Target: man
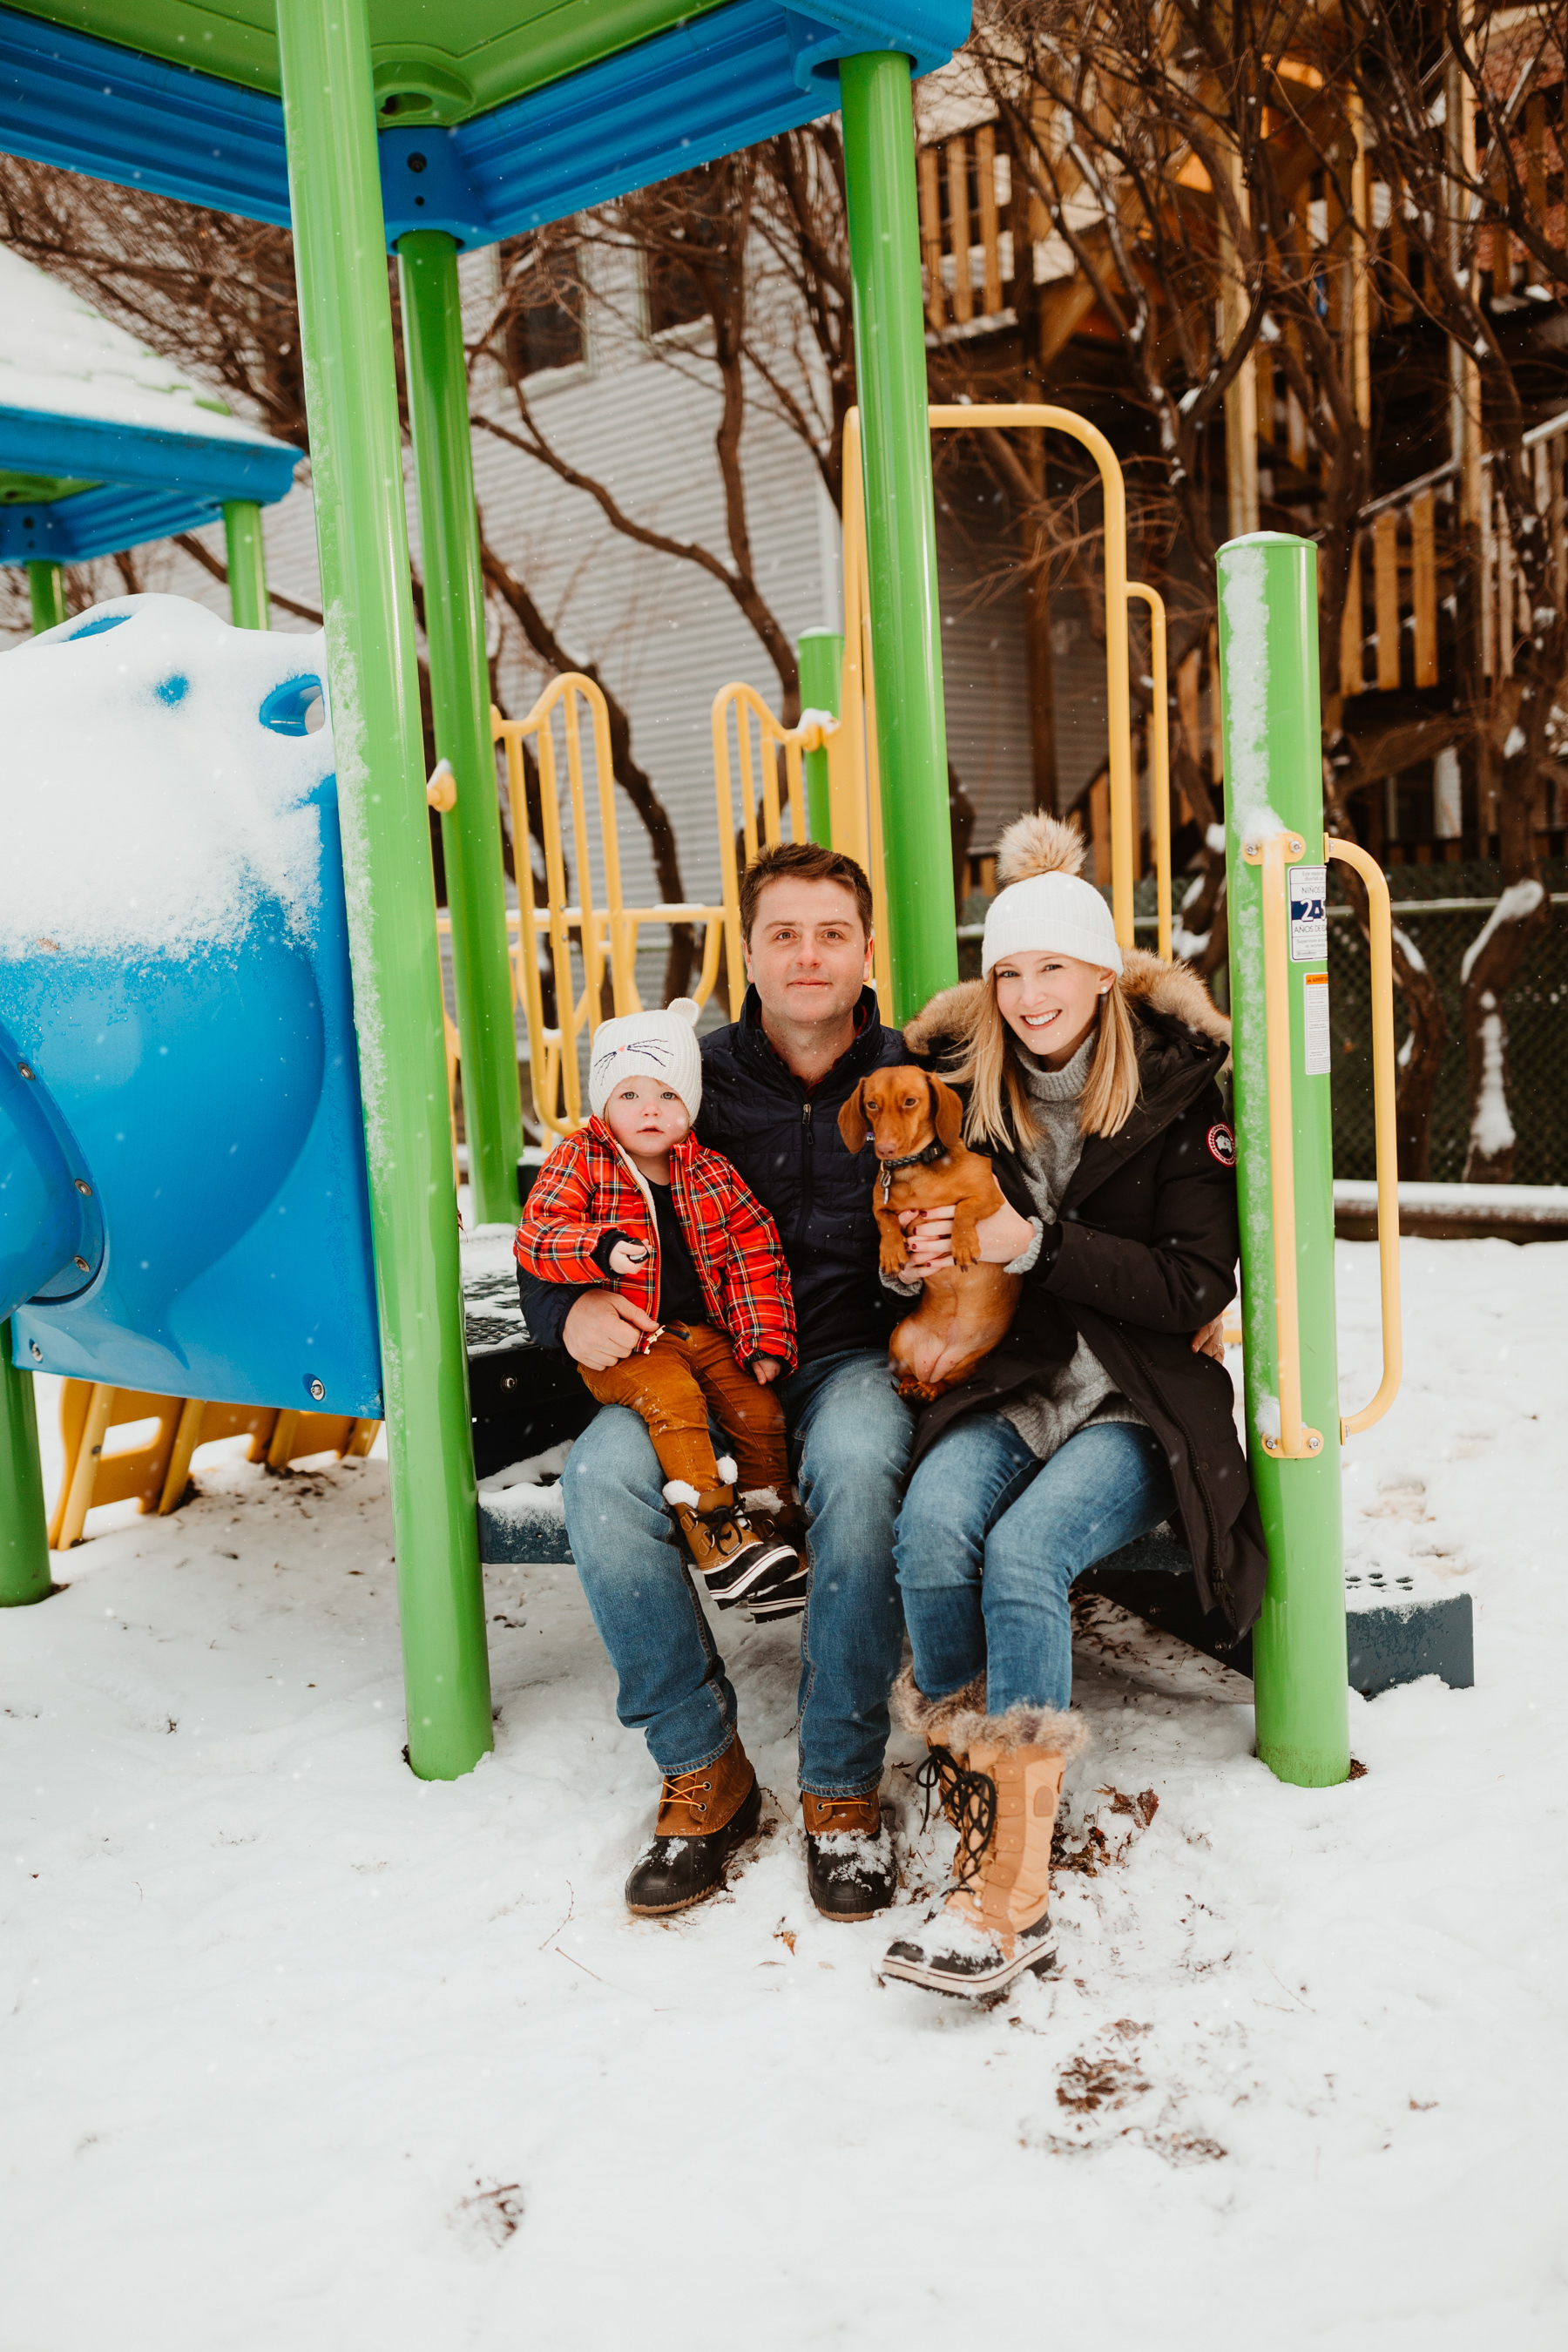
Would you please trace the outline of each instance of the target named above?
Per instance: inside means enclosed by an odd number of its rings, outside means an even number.
[[[744,874],[740,910],[749,989],[740,1020],[703,1038],[700,1142],[723,1152],[775,1221],[791,1273],[800,1368],[778,1384],[808,1529],[812,1573],[804,1626],[799,1763],[810,1894],[829,1918],[867,1918],[891,1902],[897,1877],[878,1795],[903,1630],[891,1546],[913,1428],[910,1410],[889,1385],[887,1336],[899,1307],[878,1282],[879,1246],[867,1171],[844,1147],[838,1110],[868,1070],[906,1059],[902,1035],[880,1024],[870,980],[871,896],[865,875],[851,858],[806,843],[764,851]],[[727,1853],[756,1823],[755,1777],[738,1734],[736,1700],[671,1529],[658,1462],[642,1420],[622,1406],[606,1405],[574,1446],[563,1482],[568,1538],[595,1621],[619,1677],[619,1720],[643,1730],[664,1780],[654,1839],[627,1880],[627,1906],[639,1916],[676,1911],[720,1886]],[[631,1355],[652,1318],[614,1290],[545,1284],[519,1270],[524,1312],[534,1336],[597,1371]]]

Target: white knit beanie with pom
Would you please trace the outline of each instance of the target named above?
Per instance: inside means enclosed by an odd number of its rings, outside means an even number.
[[[1037,811],[1014,822],[998,843],[996,874],[1002,887],[986,912],[983,945],[983,976],[1011,955],[1031,952],[1059,954],[1122,973],[1123,961],[1110,908],[1100,892],[1080,877],[1085,845],[1077,829]]]
[[[679,996],[664,1011],[645,1011],[603,1022],[595,1031],[590,1051],[589,1085],[591,1110],[600,1118],[614,1088],[626,1078],[649,1076],[679,1094],[693,1124],[700,1109],[702,1087],[700,1058],[694,1028],[700,1009],[693,999]]]

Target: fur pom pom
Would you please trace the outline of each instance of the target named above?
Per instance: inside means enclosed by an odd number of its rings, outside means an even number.
[[[1072,876],[1080,875],[1088,845],[1077,827],[1041,811],[1033,811],[1018,818],[1003,832],[997,845],[995,877],[998,889],[1037,875],[1058,872]]]

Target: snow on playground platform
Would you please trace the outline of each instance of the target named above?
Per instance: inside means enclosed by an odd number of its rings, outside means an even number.
[[[174,1520],[131,1520],[68,1557],[68,1592],[2,1619],[9,1824],[5,2058],[5,2352],[619,2352],[623,2346],[950,2352],[983,2326],[1047,2347],[1068,2331],[1094,2346],[1530,2352],[1563,2342],[1564,1801],[1563,1438],[1568,1410],[1568,1245],[1406,1242],[1407,1372],[1394,1415],[1347,1450],[1346,1550],[1352,1573],[1426,1571],[1475,1594],[1478,1687],[1458,1694],[1429,1681],[1350,1707],[1361,1779],[1323,1793],[1280,1787],[1253,1758],[1250,1685],[1094,1603],[1077,1664],[1093,1740],[1070,1775],[1058,1974],[984,2013],[872,1981],[890,1923],[831,1926],[806,1901],[795,1790],[793,1628],[724,1628],[749,1745],[773,1801],[728,1895],[666,1925],[626,1918],[620,1884],[650,1825],[655,1783],[640,1740],[615,1724],[611,1679],[569,1567],[489,1573],[497,1751],[461,1783],[421,1786],[406,1773],[384,1465],[373,1460],[280,1480],[230,1462]],[[1376,1385],[1376,1252],[1340,1245],[1344,1396],[1357,1403]],[[919,1835],[904,1741],[885,1783],[904,1822],[907,1901],[937,1881],[950,1832]]]

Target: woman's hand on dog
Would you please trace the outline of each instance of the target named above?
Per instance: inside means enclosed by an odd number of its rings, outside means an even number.
[[[951,1203],[923,1210],[900,1211],[910,1257],[902,1271],[905,1280],[923,1278],[927,1274],[952,1267],[952,1240],[954,1209]],[[981,1260],[1005,1265],[1027,1248],[1033,1236],[1033,1223],[1005,1202],[1001,1208],[978,1223],[975,1229]]]

